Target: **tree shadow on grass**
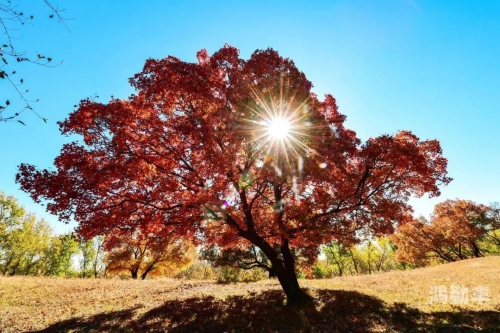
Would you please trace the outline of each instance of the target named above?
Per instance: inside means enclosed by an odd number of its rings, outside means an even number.
[[[134,314],[136,308],[131,308],[125,310],[102,313],[93,316],[73,318],[58,322],[42,330],[32,331],[33,332],[42,333],[65,332],[129,332],[132,327],[130,320]]]
[[[167,301],[163,305],[136,316],[134,309],[106,314],[100,314],[87,319],[77,318],[57,323],[39,332],[173,332],[177,333],[184,332],[500,332],[500,311],[474,311],[425,313],[401,303],[389,305],[377,298],[353,291],[319,290],[316,295],[317,303],[299,308],[284,305],[282,291],[274,290],[250,296],[233,296],[223,300],[208,296],[206,297]]]

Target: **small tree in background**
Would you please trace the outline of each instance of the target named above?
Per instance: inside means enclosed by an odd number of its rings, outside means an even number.
[[[145,279],[147,275],[167,276],[173,277],[184,268],[194,261],[196,256],[196,250],[193,245],[181,239],[173,237],[171,234],[162,234],[161,230],[121,231],[117,230],[105,237],[105,246],[108,251],[106,258],[107,272],[111,274],[116,274],[124,272],[129,273],[134,280],[138,278]]]
[[[44,252],[48,247],[50,243],[51,229],[46,221],[37,219],[34,215],[29,214],[23,216],[18,222],[10,227],[5,234],[0,250],[2,258],[0,265],[3,275],[38,275],[43,274],[43,266]]]
[[[4,275],[36,275],[43,274],[43,267],[44,251],[49,245],[52,231],[46,221],[37,219],[33,214],[27,214],[24,209],[13,196],[7,196],[0,190],[0,272]]]
[[[94,276],[94,272],[93,265],[96,260],[97,253],[96,248],[94,245],[94,239],[87,240],[83,239],[80,239],[79,247],[81,254],[80,263],[80,267],[79,276],[83,278],[88,278]]]
[[[3,244],[4,238],[9,229],[19,224],[20,219],[24,216],[26,212],[23,207],[19,205],[18,200],[12,196],[6,196],[4,192],[0,191],[0,246]]]
[[[75,268],[73,259],[80,251],[78,238],[72,233],[52,237],[51,241],[46,253],[47,267],[45,275],[54,276],[75,277],[79,275]]]
[[[105,258],[106,254],[104,241],[105,237],[102,235],[98,235],[93,238],[93,243],[95,251],[94,262],[93,260],[92,266],[94,278],[101,276],[106,276],[106,267]]]
[[[400,227],[398,232],[391,238],[398,247],[397,254],[398,260],[418,265],[427,265],[432,258],[441,261],[450,262],[475,257],[483,256],[480,246],[482,240],[488,237],[494,237],[495,231],[499,229],[499,219],[496,207],[479,204],[465,200],[446,200],[445,202],[437,204],[429,222],[422,218],[414,220]]]

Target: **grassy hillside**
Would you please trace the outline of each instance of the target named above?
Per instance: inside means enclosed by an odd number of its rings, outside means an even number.
[[[301,280],[301,285],[309,291],[317,300],[314,305],[301,309],[287,308],[279,285],[273,280],[225,285],[204,281],[155,280],[137,281],[109,280],[92,280],[22,277],[0,278],[0,332],[142,332],[157,331],[180,332],[479,332],[500,332],[500,257],[487,257],[405,272],[393,272],[368,276],[346,277],[324,280]],[[430,304],[431,286],[443,286],[450,290],[451,284],[468,288],[468,304],[442,304],[438,301]],[[489,300],[481,304],[472,300],[474,289],[480,285],[489,288]]]

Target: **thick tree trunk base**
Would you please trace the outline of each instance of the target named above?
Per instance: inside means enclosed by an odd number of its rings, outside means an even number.
[[[294,271],[288,274],[285,271],[284,274],[277,273],[277,277],[281,285],[286,296],[286,304],[292,306],[300,306],[312,303],[315,299],[309,295],[300,288],[297,278]]]
[[[287,296],[286,302],[287,306],[298,307],[306,306],[311,304],[313,303],[315,299],[311,296],[302,290],[300,289],[297,291],[293,292],[293,294],[289,294],[285,295]]]

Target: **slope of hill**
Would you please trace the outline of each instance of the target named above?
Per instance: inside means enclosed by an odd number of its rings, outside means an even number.
[[[0,277],[0,332],[139,332],[157,331],[180,332],[478,332],[500,332],[500,257],[486,257],[409,271],[394,272],[365,276],[348,276],[325,280],[301,280],[301,284],[318,300],[314,304],[300,309],[287,307],[277,281],[271,280],[225,285],[205,281],[155,280],[138,281],[114,280],[89,280],[34,277]]]

